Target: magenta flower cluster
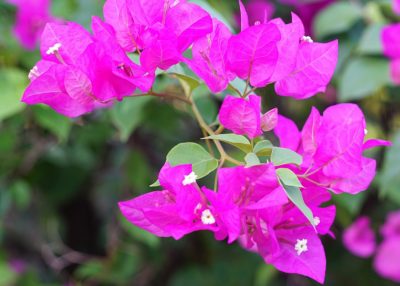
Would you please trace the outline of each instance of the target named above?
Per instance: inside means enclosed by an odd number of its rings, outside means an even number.
[[[220,125],[216,131],[205,123],[189,94],[186,98],[203,130],[214,142],[221,156],[217,170],[215,191],[198,184],[199,175],[192,164],[165,164],[159,174],[160,189],[119,204],[122,213],[131,223],[158,236],[179,239],[193,231],[206,230],[213,232],[217,240],[237,241],[245,249],[259,253],[265,261],[283,272],[302,274],[323,284],[325,278],[326,258],[319,235],[332,234],[330,229],[335,217],[335,206],[325,206],[331,197],[330,192],[356,194],[367,189],[375,174],[375,160],[362,156],[365,149],[390,144],[382,140],[365,140],[367,129],[363,112],[355,104],[340,104],[329,108],[321,115],[314,107],[301,132],[293,121],[279,114],[276,108],[262,114],[261,97],[253,93],[257,89],[273,83],[277,95],[305,99],[324,91],[332,78],[338,58],[338,42],[318,43],[304,33],[303,22],[293,13],[292,22],[287,24],[280,19],[264,18],[251,22],[241,1],[241,31],[235,34],[221,21],[212,17],[199,6],[184,0],[107,0],[104,6],[104,22],[98,17],[92,18],[92,34],[76,23],[48,23],[42,32],[40,49],[42,58],[32,69],[29,75],[31,81],[21,100],[29,104],[44,103],[65,116],[76,117],[100,108],[111,107],[114,102],[136,94],[136,89],[149,96],[153,94],[152,88],[157,72],[166,71],[176,64],[184,64],[207,85],[214,94],[234,88],[239,96],[225,95],[218,117]],[[246,148],[246,164],[229,156],[218,141],[228,137],[237,140]],[[280,147],[276,147],[262,139],[265,132],[273,131]],[[242,91],[232,86],[232,81],[238,78],[244,81],[246,87]],[[258,154],[253,145],[264,142],[263,152]],[[131,60],[134,52],[139,59],[137,64]],[[227,159],[234,167],[223,167]],[[221,134],[226,128],[234,134]]]
[[[15,24],[13,30],[14,34],[22,46],[27,49],[32,50],[34,49],[46,23],[56,21],[56,19],[50,15],[50,0],[7,0],[5,1],[13,5],[17,8],[16,19]]]
[[[390,279],[396,282],[400,282],[400,211],[396,211],[391,213],[387,216],[385,224],[380,228],[380,232],[383,239],[379,246],[377,246],[376,237],[369,218],[365,216],[359,218],[350,226],[346,230],[343,237],[344,245],[355,255],[363,258],[367,258],[375,254],[373,266],[374,266],[376,272],[383,277]]]
[[[335,217],[335,206],[322,207],[331,197],[330,192],[354,194],[366,190],[375,174],[375,160],[362,157],[363,150],[380,145],[388,145],[386,141],[374,139],[364,141],[366,126],[364,117],[358,106],[351,104],[341,104],[328,108],[322,116],[314,108],[301,133],[290,119],[275,114],[276,120],[272,120],[269,112],[263,115],[260,112],[260,97],[251,94],[248,100],[230,96],[226,97],[221,108],[219,118],[223,125],[237,134],[244,134],[251,138],[259,136],[263,133],[261,123],[267,114],[270,122],[276,121],[274,131],[280,141],[280,146],[294,150],[303,156],[303,163],[299,166],[292,164],[283,165],[296,173],[302,186],[301,192],[305,203],[314,215],[312,224],[288,197],[277,175],[278,167],[268,162],[249,167],[241,166],[218,169],[218,188],[216,192],[197,185],[196,176],[190,165],[172,167],[167,163],[160,172],[159,181],[162,187],[161,191],[151,192],[129,201],[120,203],[121,210],[130,222],[159,236],[179,239],[184,235],[197,230],[208,230],[214,232],[217,240],[228,239],[228,244],[238,240],[244,248],[259,253],[267,263],[273,264],[280,271],[305,275],[323,284],[325,273],[326,258],[319,235],[331,234],[330,229]]]
[[[249,24],[246,11],[242,8],[242,31],[234,36],[223,23],[211,17],[207,12],[197,5],[184,1],[170,1],[108,0],[104,6],[105,23],[97,17],[93,17],[92,26],[93,36],[76,23],[63,24],[53,23],[47,24],[41,37],[41,48],[42,60],[33,67],[30,75],[31,83],[25,92],[22,100],[29,104],[44,103],[66,116],[75,117],[92,111],[96,108],[109,106],[112,102],[133,94],[137,88],[144,92],[149,92],[157,69],[166,70],[172,66],[181,62],[186,63],[208,86],[212,92],[220,92],[226,89],[229,83],[237,77],[247,80],[252,87],[262,87],[275,82],[275,91],[280,95],[303,99],[324,91],[332,76],[336,65],[338,48],[337,41],[326,43],[314,43],[312,39],[304,34],[304,28],[299,18],[294,14],[292,23],[286,24],[280,19]],[[140,65],[134,64],[126,54],[133,52],[140,54]],[[193,55],[189,59],[182,54],[191,46]]]

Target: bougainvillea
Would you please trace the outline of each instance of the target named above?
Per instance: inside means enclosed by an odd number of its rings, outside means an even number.
[[[375,252],[376,248],[376,241],[375,234],[371,226],[371,220],[367,217],[360,217],[349,227],[345,230],[343,237],[343,242],[347,249],[355,255],[357,256],[366,258],[371,256]]]
[[[96,16],[92,20],[92,34],[76,23],[48,23],[41,36],[41,59],[32,69],[29,75],[31,82],[21,99],[28,104],[44,103],[65,116],[78,117],[99,108],[112,108],[113,103],[131,96],[155,96],[172,97],[188,104],[200,126],[208,143],[213,142],[220,156],[215,158],[212,145],[208,144],[210,153],[196,143],[182,143],[171,150],[155,184],[160,189],[119,204],[122,213],[133,224],[158,236],[179,239],[194,231],[205,230],[213,232],[217,240],[237,241],[245,249],[256,252],[267,262],[283,272],[302,274],[323,284],[325,278],[326,258],[320,235],[334,235],[330,229],[335,217],[335,206],[326,206],[331,197],[331,192],[355,194],[366,190],[375,175],[375,160],[363,156],[363,151],[370,148],[390,144],[382,140],[364,140],[368,129],[362,112],[355,104],[342,104],[330,107],[321,115],[314,107],[301,132],[293,121],[279,114],[276,108],[263,112],[262,100],[255,90],[273,84],[277,95],[305,99],[324,91],[332,78],[338,58],[338,42],[317,43],[305,33],[302,21],[293,13],[291,23],[286,23],[281,19],[248,19],[247,12],[241,2],[241,30],[235,34],[224,23],[208,14],[203,8],[187,1],[151,0],[108,0],[103,7],[105,22]],[[201,84],[201,79],[212,93],[223,92],[224,97],[217,121],[212,125],[207,124],[192,97],[193,88],[188,82]],[[179,95],[158,94],[152,89],[157,74],[172,74],[183,82],[185,94]],[[214,188],[196,182],[215,171]],[[235,146],[244,153],[228,153],[222,143]],[[189,74],[177,73],[175,65],[191,69]],[[276,136],[275,144],[265,138],[271,130]],[[233,81],[240,81],[241,87],[236,86]],[[194,79],[191,74],[197,75],[200,80]]]
[[[34,1],[28,0],[5,0],[8,2],[16,6],[17,7],[16,22],[14,28],[14,33],[17,38],[23,47],[31,50],[35,48],[38,41],[45,25],[47,22],[56,21],[50,14],[50,0],[38,0]]]

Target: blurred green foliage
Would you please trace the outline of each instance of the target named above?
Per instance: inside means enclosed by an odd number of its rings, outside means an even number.
[[[179,103],[146,98],[129,98],[108,110],[98,111],[88,116],[74,120],[66,119],[44,106],[27,107],[18,101],[27,83],[27,73],[39,58],[38,52],[28,52],[19,47],[11,32],[15,9],[1,0],[0,5],[0,275],[0,285],[210,285],[317,285],[308,279],[279,273],[256,255],[245,251],[238,246],[217,242],[207,233],[192,234],[178,242],[171,239],[159,239],[129,224],[119,213],[117,202],[148,191],[169,150],[178,143],[198,140],[203,136],[185,106]],[[334,231],[337,239],[324,238],[328,260],[327,285],[382,286],[395,284],[378,277],[372,269],[371,261],[350,256],[341,243],[341,232],[358,214],[366,214],[374,218],[374,227],[378,229],[388,211],[400,208],[400,88],[391,85],[388,72],[388,62],[381,54],[379,31],[383,24],[399,20],[391,11],[389,1],[344,1],[327,8],[317,18],[315,24],[317,40],[340,39],[340,61],[332,86],[327,95],[321,95],[307,101],[300,101],[274,96],[271,87],[259,91],[264,97],[264,107],[279,107],[280,112],[302,123],[308,114],[312,104],[321,109],[338,101],[357,101],[368,116],[369,137],[393,138],[394,146],[385,151],[379,150],[371,154],[383,167],[369,191],[359,196],[334,196],[338,214]],[[55,16],[74,21],[89,27],[91,15],[101,15],[102,0],[55,0],[52,8]],[[203,84],[194,91],[196,102],[210,124],[215,121],[221,96],[210,96]],[[201,84],[187,76],[159,77],[155,89],[187,93]],[[237,9],[237,1],[196,0],[234,27],[235,22],[232,16]],[[279,5],[278,10],[286,20],[290,17],[290,9]]]

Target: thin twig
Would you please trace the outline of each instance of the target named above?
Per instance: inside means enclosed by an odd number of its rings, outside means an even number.
[[[215,131],[214,133],[217,135],[221,134],[224,130],[225,129],[223,125],[220,125]]]
[[[209,135],[215,135],[214,131],[207,125],[197,107],[195,103],[192,100],[192,109],[195,116],[201,128],[205,130]],[[228,161],[237,165],[242,165],[242,162],[239,161],[231,157],[227,154],[219,141],[215,139],[213,139],[215,145],[219,152],[221,157],[220,158],[221,161]]]
[[[181,101],[186,103],[187,104],[191,105],[192,103],[190,100],[184,97],[178,96],[180,95],[170,94],[158,93],[151,91],[147,92],[149,93],[135,94],[133,94],[126,97],[130,97],[149,96],[155,96],[160,98],[173,99]]]

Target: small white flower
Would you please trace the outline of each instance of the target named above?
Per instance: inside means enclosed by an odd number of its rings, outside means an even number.
[[[308,241],[307,239],[300,239],[302,240],[297,239],[297,242],[294,249],[297,251],[297,255],[301,255],[303,252],[307,252],[308,250],[308,245],[307,247]]]
[[[215,223],[215,219],[210,210],[209,209],[205,209],[202,213],[201,218],[202,223],[206,225],[210,225]]]
[[[55,43],[53,46],[49,47],[49,48],[46,52],[47,55],[49,55],[53,54],[60,49],[62,45],[60,44],[62,43]]]
[[[177,6],[180,2],[180,0],[176,0],[172,3],[171,8]]]
[[[259,21],[255,21],[254,24],[256,26],[260,25],[262,23]]]
[[[202,204],[200,203],[198,203],[195,208],[194,210],[194,214],[198,214],[196,213],[202,208]]]
[[[183,185],[186,186],[196,182],[196,181],[198,177],[194,172],[192,172],[188,175],[186,175],[185,174],[184,179],[182,182]]]
[[[35,65],[30,71],[28,75],[28,78],[31,80],[35,79],[34,78],[39,76],[39,71],[37,66]]]
[[[312,43],[314,42],[312,38],[309,36],[304,36],[300,39],[305,42]]]
[[[321,221],[319,217],[314,217],[313,220],[314,225],[317,226],[321,223]]]

